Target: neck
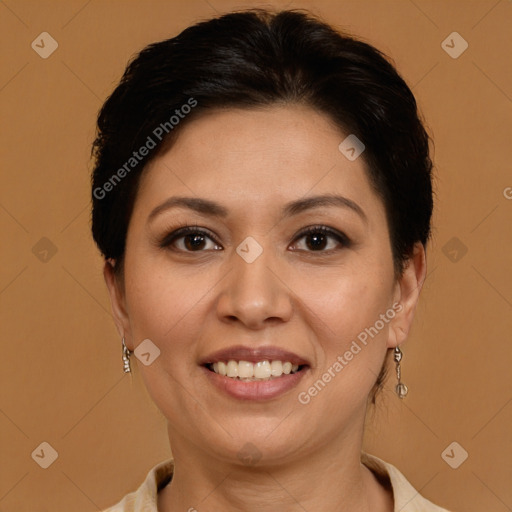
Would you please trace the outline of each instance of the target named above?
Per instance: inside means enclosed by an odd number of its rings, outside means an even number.
[[[327,512],[393,512],[393,499],[391,494],[383,488],[371,471],[360,463],[362,440],[362,425],[355,425],[350,432],[344,431],[334,439],[308,452],[304,451],[283,463],[260,462],[253,466],[246,466],[238,462],[225,461],[205,452],[169,428],[169,435],[175,463],[175,468],[172,480],[158,495],[158,508],[159,512],[170,512],[175,510],[210,512],[221,510],[236,512],[273,512],[278,508],[285,511],[321,510]]]

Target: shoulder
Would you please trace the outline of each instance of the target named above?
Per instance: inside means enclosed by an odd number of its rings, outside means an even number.
[[[158,491],[168,483],[172,477],[174,467],[174,463],[173,459],[168,459],[156,465],[150,469],[144,481],[138,489],[128,494],[120,501],[114,505],[101,512],[158,512],[157,507],[157,499]]]
[[[401,472],[393,465],[373,455],[363,452],[361,453],[361,462],[376,474],[380,480],[388,480],[392,488],[394,500],[394,511],[407,512],[451,512],[446,509],[438,506],[434,504],[425,498],[412,486]]]

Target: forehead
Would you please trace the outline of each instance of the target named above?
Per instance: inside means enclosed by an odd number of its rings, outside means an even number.
[[[172,147],[155,158],[144,171],[137,196],[148,207],[166,199],[171,195],[195,195],[241,205],[259,204],[268,208],[272,203],[285,202],[302,197],[324,193],[339,193],[354,199],[366,210],[376,209],[376,214],[382,214],[382,205],[369,184],[365,163],[362,157],[350,162],[337,148],[347,136],[325,115],[305,106],[292,105],[270,107],[259,109],[230,109],[212,111],[184,125]]]

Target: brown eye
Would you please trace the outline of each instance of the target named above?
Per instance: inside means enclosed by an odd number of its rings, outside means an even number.
[[[207,231],[191,226],[186,226],[186,227],[179,229],[168,235],[163,239],[159,245],[163,248],[171,248],[175,250],[186,252],[202,252],[205,250],[211,249],[218,250],[218,245],[216,241]],[[213,243],[213,247],[207,247],[209,239]],[[182,241],[182,244],[177,243]],[[176,246],[181,245],[180,248]]]
[[[326,227],[327,226],[314,226],[308,228],[299,234],[296,240],[303,238],[305,238],[306,242],[305,244],[308,252],[331,252],[332,250],[336,250],[336,243],[333,247],[326,249],[329,244],[329,239],[334,239],[338,244],[347,247],[350,245],[349,239],[343,234]]]

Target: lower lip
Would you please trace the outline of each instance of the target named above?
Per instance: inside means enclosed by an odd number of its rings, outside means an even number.
[[[242,400],[262,401],[278,397],[298,385],[299,382],[307,371],[307,367],[293,374],[284,374],[277,378],[265,381],[243,381],[218,374],[205,367],[202,367],[210,381],[214,385],[220,390],[233,397]]]

